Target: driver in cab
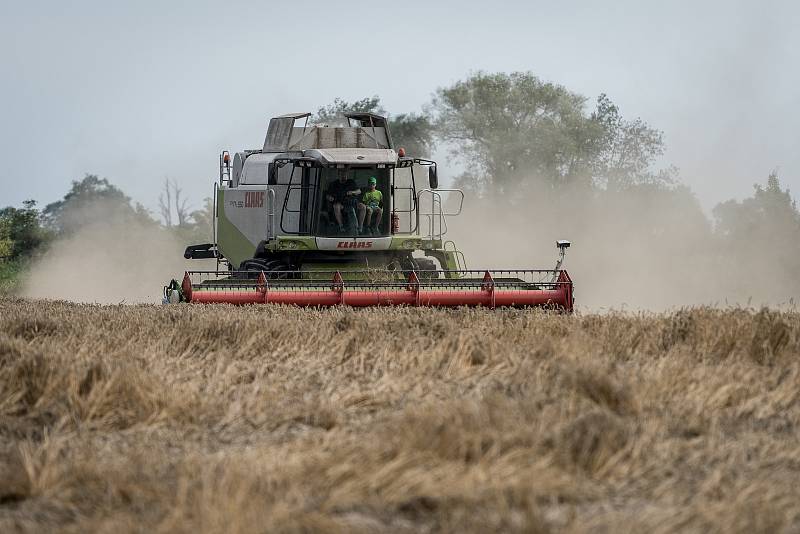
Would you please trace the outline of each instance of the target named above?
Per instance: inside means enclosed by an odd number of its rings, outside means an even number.
[[[341,168],[338,172],[338,179],[329,185],[327,197],[328,201],[332,202],[334,214],[340,233],[344,233],[345,230],[343,216],[343,209],[347,211],[348,219],[352,218],[353,220],[348,220],[349,224],[354,224],[358,220],[363,220],[363,215],[357,219],[355,211],[357,209],[360,211],[366,208],[358,202],[358,198],[361,193],[360,189],[352,178],[347,178],[347,171]]]

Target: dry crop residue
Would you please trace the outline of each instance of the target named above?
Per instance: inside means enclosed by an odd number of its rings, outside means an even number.
[[[538,311],[383,309],[306,310],[282,307],[100,306],[0,299],[0,531],[74,530],[193,532],[391,531],[652,532],[795,532],[800,530],[800,315],[788,312],[698,309],[662,314],[553,315]]]

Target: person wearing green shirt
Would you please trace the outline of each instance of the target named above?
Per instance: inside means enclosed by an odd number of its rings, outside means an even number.
[[[379,226],[382,220],[382,192],[376,189],[377,179],[373,176],[368,179],[369,190],[362,195],[361,202],[366,208],[358,211],[359,219],[359,226],[363,228],[365,233],[369,233],[373,235],[380,235]]]

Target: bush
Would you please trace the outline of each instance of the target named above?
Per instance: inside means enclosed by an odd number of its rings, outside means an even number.
[[[6,260],[0,260],[0,295],[9,294],[13,293],[16,289],[18,287],[21,274],[23,270],[22,261],[14,260],[4,259]]]

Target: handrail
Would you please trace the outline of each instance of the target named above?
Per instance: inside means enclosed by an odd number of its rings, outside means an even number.
[[[453,252],[456,262],[457,269],[466,270],[467,268],[466,260],[462,251],[458,250],[456,246],[454,241],[448,240],[443,243],[443,250],[446,252]],[[448,249],[448,244],[452,246],[452,250]]]
[[[213,189],[213,202],[212,225],[212,241],[215,246],[217,246],[217,236],[218,212],[217,214],[218,206],[218,185],[215,181]]]
[[[274,188],[267,188],[267,238],[274,238],[276,234],[275,233],[275,208],[276,194]]]
[[[448,212],[443,213],[444,216],[456,216],[460,215],[463,208],[463,202],[465,196],[463,190],[455,188],[439,188],[435,189],[425,188],[418,191],[417,195],[418,199],[420,198],[423,193],[429,192],[438,194],[444,192],[451,193],[458,193],[460,196],[460,200],[458,210],[452,213]]]
[[[447,233],[447,229],[446,216],[458,216],[462,212],[464,199],[464,194],[462,190],[458,189],[435,189],[425,188],[418,191],[416,199],[417,207],[417,235],[420,235],[420,217],[424,215],[428,221],[428,237],[431,239],[439,239]],[[452,212],[444,211],[441,192],[442,193],[458,193],[460,197],[458,209]],[[431,211],[428,213],[422,213],[422,196],[426,193],[431,193]],[[436,219],[438,216],[438,234],[436,231]]]

